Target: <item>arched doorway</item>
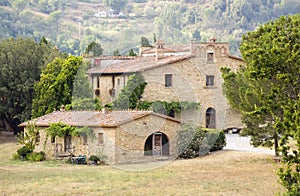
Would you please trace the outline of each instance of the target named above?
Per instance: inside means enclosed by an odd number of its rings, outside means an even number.
[[[208,108],[206,112],[206,128],[216,128],[216,112],[214,108]]]
[[[144,147],[144,155],[153,156],[161,156],[159,155],[168,156],[169,154],[169,141],[167,136],[163,133],[159,132],[154,132],[156,133],[151,134],[146,140]]]

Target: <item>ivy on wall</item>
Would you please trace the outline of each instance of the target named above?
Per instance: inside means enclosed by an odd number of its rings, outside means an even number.
[[[195,109],[199,109],[200,104],[195,102],[181,101],[175,101],[169,102],[157,100],[158,101],[140,101],[146,85],[147,85],[143,77],[139,72],[129,77],[128,81],[125,87],[121,91],[116,101],[106,105],[107,108],[116,110],[121,109],[129,109],[148,110],[152,110],[155,112],[162,113],[168,115],[174,112],[179,112],[182,110]]]
[[[198,109],[199,109],[200,103],[184,101],[175,101],[169,102],[163,101],[157,100],[159,101],[151,101],[153,102],[147,101],[140,101],[137,106],[137,109],[142,110],[153,110],[154,112],[163,113],[167,115],[168,115],[173,112],[180,112],[181,110]]]

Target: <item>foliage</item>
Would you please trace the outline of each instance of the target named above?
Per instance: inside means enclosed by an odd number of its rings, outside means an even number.
[[[128,0],[103,0],[103,4],[109,7],[114,10],[114,11],[119,12],[124,9],[124,8],[128,2]]]
[[[134,49],[130,49],[128,55],[129,56],[137,56],[137,54],[132,50]]]
[[[45,128],[46,134],[46,138],[64,137],[69,135],[72,136],[79,136],[79,133],[77,128],[73,126],[67,125],[63,123],[59,122],[60,123],[54,123],[50,124],[50,125],[46,130]]]
[[[42,151],[40,152],[34,152],[30,154],[27,155],[27,159],[30,161],[38,162],[46,160],[45,156],[46,158],[46,156],[44,152]]]
[[[142,38],[141,36],[141,46],[144,47],[152,47],[152,46],[147,38],[143,36]]]
[[[51,48],[51,45],[37,43],[31,39],[24,39],[20,38],[15,39],[0,40],[0,92],[1,96],[0,103],[0,115],[4,115],[7,119],[9,124],[15,131],[18,130],[17,125],[22,121],[30,119],[31,115],[31,108],[34,91],[34,83],[39,80],[41,70],[42,66],[54,57],[54,56],[59,54]]]
[[[240,70],[237,76],[244,79],[243,83],[240,83],[241,80],[231,80],[247,89],[247,99],[240,95],[238,99],[242,100],[244,107],[237,107],[243,114],[247,127],[264,137],[269,136],[274,140],[276,154],[278,155],[278,140],[280,139],[280,148],[284,167],[280,169],[279,175],[282,183],[287,190],[287,194],[291,194],[298,190],[293,187],[299,187],[299,165],[300,161],[299,152],[299,117],[298,113],[299,107],[299,98],[300,88],[299,84],[300,78],[299,72],[300,68],[299,35],[300,15],[283,16],[278,19],[265,24],[256,30],[244,36],[240,49],[246,64],[245,68]],[[296,142],[296,149],[291,149],[290,144]],[[236,88],[237,92],[241,93],[241,88]],[[249,103],[254,103],[251,108]],[[229,92],[233,92],[232,88]]]
[[[251,78],[250,73],[246,68],[242,67],[237,73],[232,72],[227,68],[223,68],[221,69],[224,80],[224,85],[227,98],[231,106],[242,114],[242,120],[246,126],[241,134],[243,136],[251,136],[251,143],[256,147],[261,146],[270,147],[274,146],[275,154],[278,154],[278,135],[277,131],[272,126],[272,117],[271,113],[266,111],[263,107],[263,103],[260,99],[260,94],[262,89],[268,90],[268,84],[270,83],[262,79],[263,80],[255,80]]]
[[[35,123],[28,123],[28,124],[25,129],[25,132],[23,134],[19,132],[18,143],[26,147],[31,152],[33,152],[34,151],[37,138],[39,135],[40,128],[36,127]]]
[[[142,75],[138,73],[130,76],[127,83],[121,91],[121,92],[118,96],[118,97],[113,103],[113,109],[129,109],[127,108],[133,109],[137,108],[137,103],[143,93],[146,83]]]
[[[88,160],[96,162],[101,160],[100,159],[99,157],[95,155],[91,155]]]
[[[88,54],[92,54],[94,56],[99,56],[103,54],[103,49],[100,43],[92,42],[87,46],[87,47],[85,51],[85,54],[90,55]]]
[[[113,52],[113,56],[121,56],[121,55],[118,49],[114,51]]]
[[[137,109],[142,110],[152,110],[155,112],[156,112],[168,115],[173,112],[180,112],[181,110],[198,109],[200,104],[195,102],[181,101],[174,101],[170,102],[162,101],[157,100],[159,101],[140,101],[138,102]]]
[[[46,69],[42,71],[40,80],[35,85],[35,96],[33,100],[32,107],[32,113],[33,117],[38,117],[51,112],[57,109],[62,105],[66,105],[71,103],[72,97],[72,93],[75,77],[79,68],[82,64],[82,59],[83,58],[79,57],[70,56],[65,59],[58,58],[53,61],[47,65]]]
[[[184,158],[192,158],[205,155],[212,151],[221,150],[226,144],[225,138],[225,134],[224,132],[220,130],[206,129],[193,124],[184,124],[182,128],[178,133],[177,150],[179,157]]]
[[[86,76],[86,72],[88,68],[88,64],[84,61],[81,66],[79,66],[74,82],[72,92],[72,101],[71,103],[66,105],[66,109],[69,110],[73,109],[74,110],[101,110],[101,103],[99,99],[97,98],[93,98],[93,91],[89,80],[87,74]]]
[[[81,128],[78,128],[78,134],[81,136],[85,136],[89,138],[93,141],[96,139],[96,136],[93,129],[87,126],[85,126]]]
[[[17,154],[20,160],[27,160],[27,156],[33,152],[34,151],[31,151],[28,147],[24,146],[23,146],[17,150]]]
[[[299,12],[300,4],[299,0],[270,0],[261,2],[260,0],[247,1],[243,0],[237,1],[222,0],[198,1],[194,0],[170,1],[154,1],[138,0],[132,1],[124,0],[120,1],[116,0],[107,0],[103,1],[87,0],[82,1],[76,0],[42,0],[26,1],[22,0],[12,1],[2,0],[0,10],[0,34],[2,38],[17,37],[31,37],[35,40],[40,40],[42,36],[47,35],[47,38],[59,48],[62,52],[75,55],[83,54],[87,45],[93,41],[98,42],[101,40],[102,47],[107,48],[107,53],[112,54],[113,50],[112,45],[116,45],[121,51],[125,51],[129,48],[139,45],[141,34],[150,37],[155,33],[159,39],[161,39],[170,44],[177,44],[188,43],[192,36],[193,32],[198,28],[201,32],[201,37],[204,42],[213,34],[225,41],[230,41],[231,47],[231,51],[235,54],[239,54],[237,46],[240,42],[242,34],[255,29],[257,26],[282,15],[294,14]],[[121,7],[124,15],[112,21],[110,18],[101,18],[101,22],[94,22],[95,18],[93,14],[98,11],[98,7],[105,5],[109,7]],[[71,15],[68,13],[75,13],[79,11],[84,15]]]

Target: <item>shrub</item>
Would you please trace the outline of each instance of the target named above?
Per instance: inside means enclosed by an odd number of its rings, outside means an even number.
[[[35,162],[40,161],[44,161],[45,159],[45,154],[42,150],[41,152],[34,152],[30,154],[27,155],[27,159],[30,161],[34,161]]]
[[[223,131],[219,130],[211,129],[207,129],[191,124],[187,124],[183,126],[182,130],[179,131],[178,135],[177,148],[177,152],[181,158],[193,158],[199,156],[203,156],[209,153],[210,152],[223,149],[223,148],[226,144],[225,138],[225,134]]]
[[[23,146],[17,150],[17,154],[19,155],[19,159],[22,160],[26,160],[27,159],[27,155],[32,153],[32,152],[27,146]]]
[[[100,161],[100,158],[99,157],[95,155],[91,155],[89,158],[90,161],[95,161],[93,162]]]

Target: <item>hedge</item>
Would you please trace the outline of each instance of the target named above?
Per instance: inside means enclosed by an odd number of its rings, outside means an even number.
[[[177,148],[177,152],[180,158],[192,158],[200,156],[203,156],[213,151],[222,150],[225,145],[226,145],[225,133],[221,130],[203,128],[196,125],[189,124],[185,124],[182,128],[178,133]]]

